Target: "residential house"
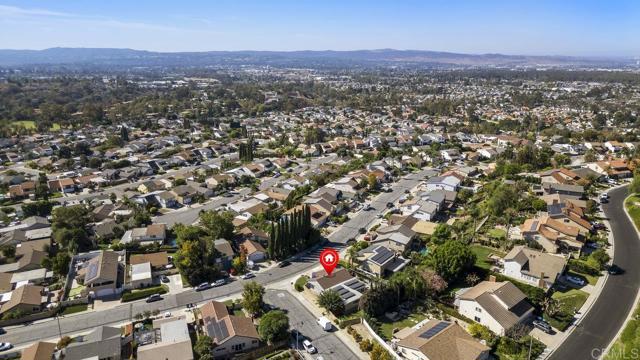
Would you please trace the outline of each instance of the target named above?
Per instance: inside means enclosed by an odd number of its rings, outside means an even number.
[[[421,323],[419,327],[410,329],[411,332],[401,338],[396,344],[398,352],[406,359],[415,360],[448,360],[452,359],[461,360],[488,360],[491,348],[477,340],[464,330],[461,326],[454,322],[432,319]],[[398,337],[398,332],[394,336]]]
[[[562,222],[552,218],[547,215],[537,218],[527,219],[520,228],[522,234],[525,239],[529,241],[534,241],[544,248],[544,250],[550,253],[555,253],[560,250],[571,251],[580,251],[585,241],[578,228],[567,225]]]
[[[178,202],[183,205],[188,205],[192,203],[194,196],[198,193],[191,186],[187,185],[182,185],[175,187],[170,191],[175,197]]]
[[[357,260],[360,269],[380,277],[395,273],[405,267],[409,262],[409,260],[404,258],[393,251],[381,245],[371,245],[366,248],[361,250],[357,254]]]
[[[132,288],[141,288],[151,286],[153,283],[153,279],[151,265],[150,261],[145,263],[135,264],[131,264],[129,268],[130,270],[130,274],[129,278],[130,280],[130,284]]]
[[[56,344],[49,342],[38,341],[23,349],[21,355],[20,360],[52,360],[56,349]]]
[[[154,335],[151,343],[139,345],[137,349],[137,360],[193,360],[194,356],[186,318],[182,316],[179,317],[174,317],[157,319],[153,320],[152,326]]]
[[[240,244],[240,248],[244,251],[246,251],[247,260],[251,261],[255,263],[261,262],[267,258],[267,253],[263,246],[259,243],[255,241],[247,239]]]
[[[0,306],[0,316],[4,316],[6,313],[19,311],[26,314],[40,312],[43,308],[43,304],[48,303],[48,294],[45,294],[44,287],[40,286],[27,284],[19,287],[8,294],[2,296],[0,301],[4,301]]]
[[[435,176],[428,179],[425,184],[426,189],[430,191],[441,189],[439,190],[457,191],[462,181],[461,179],[453,175],[449,175],[445,176]]]
[[[216,257],[216,262],[220,267],[220,268],[224,270],[228,270],[231,266],[231,262],[235,254],[235,253],[229,241],[225,239],[218,239],[214,241],[214,246],[216,250],[220,253],[220,257]]]
[[[121,329],[116,327],[100,326],[87,335],[81,336],[77,338],[66,347],[58,351],[55,358],[67,360],[85,360],[89,359],[108,360],[121,360],[122,345],[124,341],[121,337]]]
[[[532,314],[534,309],[528,302],[524,293],[510,282],[484,281],[471,288],[468,288],[458,292],[455,301],[460,314],[485,326],[498,335],[503,336],[516,325],[527,322]]]
[[[116,294],[120,290],[123,279],[124,270],[124,266],[121,262],[119,253],[112,251],[99,251],[90,259],[83,263],[77,274],[77,278],[85,287],[82,292],[86,295],[92,292],[95,297],[102,297]]]
[[[392,225],[379,228],[377,231],[378,236],[370,241],[371,244],[382,245],[395,252],[401,254],[410,249],[416,236],[416,232],[412,230],[409,227],[402,224],[395,225]]]
[[[151,224],[146,227],[142,228],[134,228],[125,232],[120,242],[124,244],[136,243],[143,246],[155,244],[163,244],[166,238],[166,224]]]
[[[307,285],[317,296],[324,291],[331,289],[336,291],[340,296],[344,304],[345,313],[349,313],[357,310],[359,300],[366,288],[366,285],[358,279],[352,276],[347,269],[341,268],[335,270],[330,277],[326,272],[322,271],[313,274]]]
[[[559,194],[574,197],[578,199],[583,198],[585,192],[583,186],[578,185],[574,185],[559,183],[542,183],[542,187],[545,194]]]
[[[260,347],[260,338],[252,321],[246,317],[237,316],[230,314],[225,304],[221,302],[211,301],[199,307],[200,313],[200,320],[204,333],[212,339],[214,343],[214,347],[212,351],[214,359],[229,358],[235,354],[249,351]]]
[[[503,259],[503,274],[516,280],[547,290],[551,288],[555,282],[563,273],[567,263],[567,259],[563,256],[546,253],[523,246],[515,246]]]

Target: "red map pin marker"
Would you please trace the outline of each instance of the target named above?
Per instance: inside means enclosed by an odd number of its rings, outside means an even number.
[[[334,249],[327,248],[322,251],[320,255],[320,262],[323,267],[329,276],[330,276],[332,272],[336,267],[338,263],[339,259],[339,255]]]

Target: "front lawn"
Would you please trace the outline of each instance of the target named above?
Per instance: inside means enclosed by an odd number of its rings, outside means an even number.
[[[581,290],[568,288],[564,290],[557,290],[553,293],[552,298],[558,301],[560,308],[557,315],[550,317],[545,314],[544,316],[551,326],[561,331],[566,330],[573,320],[575,313],[575,311],[580,309],[587,299],[589,294]]]
[[[80,295],[82,291],[85,287],[85,286],[80,285],[80,286],[73,288],[69,291],[68,298],[72,298],[77,295]]]
[[[505,239],[507,236],[507,234],[505,230],[504,229],[496,228],[491,228],[487,233],[488,236],[495,239]]]
[[[85,311],[87,310],[88,306],[87,304],[79,304],[75,305],[69,306],[65,308],[64,309],[61,314],[63,315],[67,315],[80,312]]]

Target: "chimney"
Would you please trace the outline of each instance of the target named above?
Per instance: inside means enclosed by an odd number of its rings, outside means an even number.
[[[545,289],[545,284],[544,280],[545,276],[544,272],[541,272],[540,278],[538,282],[538,287]]]
[[[489,278],[489,280],[487,281],[492,282],[496,282],[496,276],[494,275],[490,275]]]

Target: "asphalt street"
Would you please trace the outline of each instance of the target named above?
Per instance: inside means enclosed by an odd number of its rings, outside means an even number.
[[[551,355],[550,359],[557,360],[564,360],[568,359],[585,360],[600,359],[604,351],[616,335],[630,312],[634,309],[636,298],[640,284],[640,242],[635,227],[629,220],[624,211],[624,200],[627,195],[627,187],[622,187],[610,191],[610,203],[602,205],[604,212],[610,223],[614,239],[614,257],[613,262],[625,271],[622,275],[609,276],[599,297],[578,326],[557,350]]]
[[[348,360],[354,360],[358,359],[357,355],[352,352],[334,333],[337,329],[327,332],[322,330],[316,319],[312,313],[292,295],[286,291],[280,290],[268,290],[265,294],[265,302],[275,306],[286,311],[290,320],[290,327],[299,331],[301,336],[299,340],[299,348],[304,352],[302,344],[302,337],[308,339],[316,347],[318,352],[314,354],[314,358],[321,356],[325,359]]]

